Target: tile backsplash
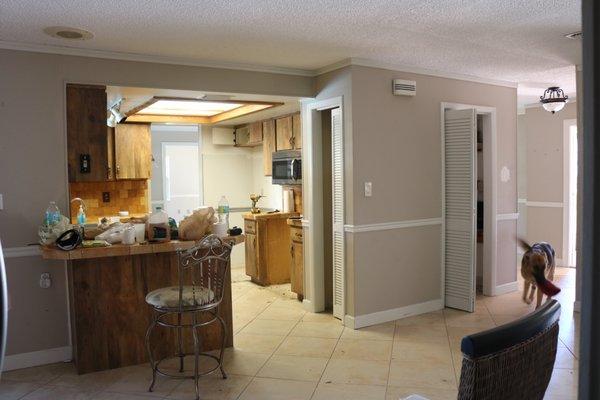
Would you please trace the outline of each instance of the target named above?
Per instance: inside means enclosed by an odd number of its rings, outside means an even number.
[[[86,211],[87,221],[91,223],[97,222],[99,218],[106,216],[117,216],[119,211],[129,211],[130,214],[144,214],[149,212],[148,185],[148,180],[116,180],[118,181],[100,182],[73,182],[69,184],[70,198],[81,197],[85,203],[87,207]],[[78,204],[74,203],[71,206],[71,219],[74,223],[79,208]],[[108,192],[110,197],[110,202],[103,202],[103,192]]]

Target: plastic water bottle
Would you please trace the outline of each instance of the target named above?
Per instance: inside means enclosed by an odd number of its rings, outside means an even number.
[[[51,201],[46,211],[45,216],[45,223],[47,226],[51,226],[56,224],[60,222],[61,218],[61,214],[59,209],[54,201]]]
[[[229,229],[229,211],[230,213],[229,203],[226,197],[222,196],[218,204],[218,210],[217,210],[219,222],[225,222],[226,224],[227,229]]]

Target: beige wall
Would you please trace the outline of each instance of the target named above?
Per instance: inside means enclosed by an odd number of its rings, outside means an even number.
[[[528,202],[540,202],[563,203],[563,159],[564,119],[577,119],[577,103],[568,103],[563,110],[553,115],[541,107],[527,108],[524,117],[524,128],[526,136],[526,190]],[[545,207],[527,205],[527,239],[532,242],[547,241],[554,247],[558,258],[563,259],[563,207]]]
[[[365,67],[352,67],[352,149],[345,150],[347,155],[351,150],[353,165],[352,183],[353,187],[353,224],[358,225],[441,217],[441,123],[440,102],[450,102],[495,107],[497,111],[497,171],[507,165],[512,175],[508,182],[498,182],[498,213],[515,213],[517,203],[516,166],[516,89],[436,77]],[[402,307],[441,298],[440,226],[416,228],[349,234],[354,253],[354,316]],[[498,258],[498,284],[516,281],[516,221],[504,221],[499,224],[500,240],[497,250],[507,256]],[[416,80],[417,93],[415,97],[392,96],[391,81],[395,78]],[[364,196],[363,187],[365,181],[373,182],[373,196],[368,198]]]
[[[56,200],[62,211],[67,209],[67,191],[64,89],[65,82],[91,83],[158,88],[311,97],[314,91],[314,78],[279,74],[101,59],[5,50],[0,50],[0,190],[4,197],[4,210],[0,212],[0,237],[5,247],[20,247],[37,241],[37,229],[49,200]],[[7,259],[9,291],[14,306],[9,315],[8,355],[68,345],[67,325],[67,296],[64,286],[64,268],[46,263],[38,257],[27,257],[20,259]],[[53,272],[55,286],[46,290],[38,287],[39,273],[49,271]]]

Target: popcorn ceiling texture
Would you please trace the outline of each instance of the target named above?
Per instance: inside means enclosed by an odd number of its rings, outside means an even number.
[[[72,0],[57,0],[46,2],[4,0],[0,17],[0,40],[28,44],[57,46],[171,58],[182,61],[210,61],[281,67],[313,71],[344,59],[355,58],[407,68],[418,68],[521,83],[535,88],[558,84],[571,94],[576,90],[574,72],[563,69],[581,63],[581,41],[568,39],[564,35],[581,29],[581,0],[513,0],[414,0],[392,1],[387,0],[326,2],[319,0],[236,0],[231,2],[183,0],[175,2],[128,1],[126,7],[118,0],[73,4]],[[96,35],[91,41],[67,41],[46,36],[41,29],[52,24],[85,28]]]
[[[70,183],[70,198],[81,197],[87,206],[86,213],[88,223],[96,223],[99,218],[106,216],[117,216],[119,211],[129,211],[130,214],[144,214],[149,212],[148,195],[148,184],[147,180],[117,180],[119,181],[101,182],[82,182]],[[71,206],[71,219],[74,223],[79,208],[78,204],[74,203]],[[101,196],[103,192],[110,192],[110,202],[104,203]]]

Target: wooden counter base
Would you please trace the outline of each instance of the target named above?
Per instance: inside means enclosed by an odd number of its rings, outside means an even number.
[[[192,247],[195,242],[172,242],[162,244],[131,246],[115,246],[93,249],[79,249],[69,252],[48,248],[42,248],[43,258],[68,260],[68,271],[73,353],[77,371],[81,374],[139,364],[148,361],[144,340],[147,329],[152,319],[152,309],[145,301],[145,295],[158,288],[178,285],[178,256],[175,249]],[[156,358],[170,357],[177,352],[176,330],[159,326],[154,329],[151,339],[152,347]],[[232,318],[231,273],[229,269],[225,279],[224,297],[218,311],[227,324],[226,347],[233,347]],[[220,348],[221,332],[220,324],[217,322],[198,330],[203,351]],[[187,329],[184,333],[185,352],[193,352],[191,330]],[[244,236],[222,239],[234,245],[243,242]]]
[[[139,255],[76,260],[70,261],[69,276],[71,315],[74,346],[73,350],[78,374],[139,364],[148,361],[144,340],[146,330],[151,321],[152,311],[145,301],[146,294],[161,287],[178,285],[178,258],[176,253],[156,253]],[[174,329],[156,327],[152,336],[152,346],[157,357],[171,356],[176,353],[176,335]],[[233,346],[231,291],[231,276],[228,270],[223,301],[219,308],[219,314],[224,318],[227,325],[226,346]],[[220,325],[216,323],[199,330],[203,351],[220,348]],[[191,331],[184,334],[184,342],[189,353],[191,346]]]

